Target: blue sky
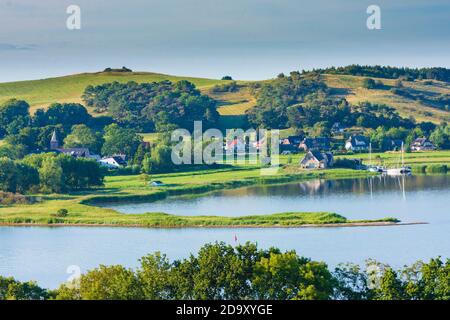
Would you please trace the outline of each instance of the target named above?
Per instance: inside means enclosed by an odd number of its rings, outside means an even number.
[[[238,79],[261,79],[273,77],[280,72],[354,63],[405,66],[437,66],[450,67],[450,1],[445,0],[254,0],[71,0],[0,0],[0,81],[35,79],[67,74],[102,70],[106,67],[120,67],[124,65],[134,70],[218,78],[228,73]],[[71,3],[81,7],[82,29],[75,31],[66,30],[66,9]],[[366,9],[371,3],[381,7],[382,30],[368,30],[366,26]]]

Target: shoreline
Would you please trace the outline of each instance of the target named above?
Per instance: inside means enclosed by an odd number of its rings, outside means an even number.
[[[165,229],[204,228],[202,229],[225,228],[229,229],[238,228],[326,228],[349,227],[390,226],[425,224],[427,222],[402,222],[394,218],[367,219],[342,221],[345,217],[340,216],[337,220],[332,217],[331,221],[323,220],[305,219],[300,215],[306,212],[295,212],[301,216],[292,216],[293,213],[280,213],[292,215],[280,219],[279,213],[259,216],[243,216],[239,217],[219,216],[180,216],[159,212],[149,212],[145,214],[128,215],[109,208],[107,204],[120,203],[146,202],[152,202],[174,197],[202,197],[212,192],[250,187],[260,185],[279,185],[310,181],[315,179],[334,180],[364,178],[375,175],[365,171],[343,170],[332,171],[325,170],[316,172],[304,172],[297,174],[285,174],[268,178],[256,178],[232,179],[208,184],[180,185],[174,188],[148,188],[147,193],[139,194],[127,193],[123,194],[89,194],[76,196],[72,199],[67,201],[68,205],[64,205],[65,199],[55,199],[61,202],[54,206],[52,199],[48,204],[41,205],[38,212],[27,211],[26,207],[32,208],[40,204],[24,206],[24,213],[20,212],[0,214],[0,226],[49,227],[119,227]],[[68,217],[59,217],[54,214],[60,208],[67,208],[70,213]],[[308,212],[313,215],[319,212]]]
[[[56,228],[65,227],[89,227],[96,228],[94,227],[135,228],[158,229],[243,229],[247,228],[252,229],[266,229],[270,228],[285,229],[308,228],[330,228],[353,227],[369,227],[396,226],[419,225],[430,224],[427,222],[360,222],[338,223],[310,224],[288,225],[281,225],[277,224],[273,225],[202,225],[180,226],[149,226],[141,224],[101,224],[85,223],[87,224],[79,223],[7,223],[1,222],[0,227],[58,227]]]
[[[330,180],[353,179],[372,177],[378,174],[362,170],[341,169],[346,172],[338,172],[325,170],[309,171],[304,171],[297,173],[289,173],[265,177],[237,179],[232,179],[222,182],[216,182],[209,184],[201,184],[183,187],[183,186],[172,188],[155,188],[155,192],[139,194],[105,195],[95,195],[97,194],[88,195],[79,201],[80,204],[89,206],[93,208],[108,208],[107,204],[121,204],[144,203],[149,203],[176,197],[202,197],[212,193],[227,190],[234,190],[251,187],[274,185],[281,185],[295,183],[306,182],[318,179]]]

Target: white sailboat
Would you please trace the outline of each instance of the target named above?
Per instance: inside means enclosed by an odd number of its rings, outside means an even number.
[[[402,142],[401,151],[401,166],[394,168],[387,169],[386,172],[389,175],[397,176],[400,175],[410,175],[412,171],[410,166],[405,166],[404,161],[404,145]]]

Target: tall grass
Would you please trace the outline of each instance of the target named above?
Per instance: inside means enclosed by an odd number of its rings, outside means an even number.
[[[446,164],[421,164],[423,165],[418,165],[412,166],[412,168],[413,172],[418,173],[433,173],[446,174],[449,170],[449,166]]]
[[[0,218],[0,224],[30,224],[57,225],[82,225],[115,226],[152,227],[153,228],[177,228],[200,227],[298,227],[306,225],[344,225],[350,223],[372,223],[383,222],[394,223],[399,221],[393,218],[388,218],[372,220],[361,220],[349,221],[344,217],[335,213],[323,212],[288,212],[268,215],[255,215],[236,217],[208,216],[181,216],[162,213],[133,214],[127,215],[118,215],[105,217],[70,215],[63,217],[45,216]]]

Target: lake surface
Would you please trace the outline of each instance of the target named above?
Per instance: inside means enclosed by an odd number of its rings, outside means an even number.
[[[299,254],[326,262],[332,267],[341,262],[363,263],[365,259],[372,258],[399,267],[417,260],[440,256],[450,259],[450,175],[438,176],[413,176],[404,178],[378,177],[366,179],[320,180],[284,185],[262,186],[216,192],[203,197],[189,198],[173,198],[146,204],[131,204],[109,206],[126,213],[159,212],[187,215],[207,214],[212,215],[233,215],[262,214],[293,211],[333,211],[352,219],[371,219],[393,216],[407,222],[422,221],[430,224],[420,225],[378,227],[279,229],[275,228],[261,229],[151,229],[80,227],[0,227],[0,275],[13,276],[21,280],[37,280],[40,285],[53,288],[70,277],[66,270],[71,266],[77,266],[84,272],[101,264],[121,264],[131,267],[138,266],[138,259],[148,253],[159,251],[166,253],[172,259],[186,257],[208,242],[221,241],[233,244],[235,234],[240,244],[250,240],[264,248],[275,246],[285,250],[295,249]]]

